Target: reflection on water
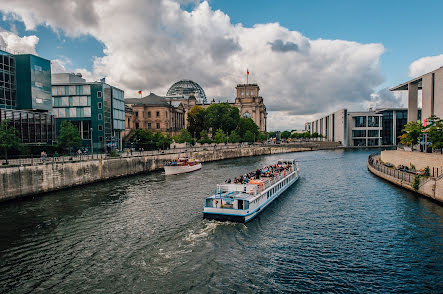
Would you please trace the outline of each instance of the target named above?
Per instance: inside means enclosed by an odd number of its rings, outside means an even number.
[[[372,176],[364,165],[370,151],[318,151],[312,152],[245,158],[205,163],[202,170],[188,174],[166,177],[160,172],[120,179],[53,193],[33,199],[0,204],[0,293],[58,292],[79,293],[102,292],[108,293],[239,292],[418,292],[439,292],[442,288],[440,279],[443,274],[443,208],[437,204],[396,187]],[[282,157],[296,158],[300,161],[301,179],[255,219],[247,224],[225,223],[202,220],[203,199],[212,192],[217,183],[273,162]]]

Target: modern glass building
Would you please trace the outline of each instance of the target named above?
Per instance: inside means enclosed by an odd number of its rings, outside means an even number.
[[[57,123],[57,130],[59,130],[62,122],[66,120],[71,122],[78,128],[83,141],[82,146],[89,148],[93,147],[94,151],[104,151],[112,147],[117,148],[121,148],[121,132],[125,130],[124,97],[124,91],[103,82],[86,82],[81,76],[68,73],[53,74],[52,97],[53,110]]]
[[[40,57],[30,54],[22,54],[16,55],[0,50],[0,121],[5,120],[9,120],[16,130],[23,143],[30,144],[53,144],[55,141],[55,120],[52,114],[51,89],[51,72],[50,61]]]

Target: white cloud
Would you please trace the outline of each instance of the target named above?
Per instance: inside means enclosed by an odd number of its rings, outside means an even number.
[[[443,66],[443,54],[435,56],[433,56],[423,57],[411,63],[409,67],[409,77],[414,78],[422,75],[439,68],[439,67]]]
[[[250,28],[231,23],[229,16],[219,10],[213,10],[207,2],[196,3],[193,10],[189,12],[180,7],[180,3],[170,0],[157,1],[133,0],[122,1],[118,0],[62,0],[56,1],[34,0],[3,0],[0,9],[12,18],[22,20],[30,31],[40,24],[50,26],[56,31],[62,30],[69,36],[91,35],[104,44],[104,57],[94,59],[94,76],[99,77],[106,76],[108,81],[125,90],[128,98],[139,90],[148,90],[164,95],[169,86],[179,79],[192,79],[203,87],[209,97],[234,98],[236,83],[245,83],[247,67],[250,71],[250,82],[258,82],[269,113],[269,129],[281,127],[287,120],[288,129],[299,128],[304,125],[304,118],[315,113],[323,113],[350,106],[358,107],[371,100],[370,96],[374,88],[383,82],[379,67],[379,58],[384,51],[383,44],[364,44],[342,40],[311,40],[299,32],[290,30],[277,23],[257,24]],[[181,3],[194,2],[185,0]]]
[[[0,49],[13,53],[19,53],[23,54],[25,53],[36,54],[35,47],[39,41],[38,37],[34,35],[21,37],[14,33],[9,31],[3,30],[0,27]]]

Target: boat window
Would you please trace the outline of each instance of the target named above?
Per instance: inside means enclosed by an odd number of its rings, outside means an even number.
[[[244,210],[243,209],[243,205],[244,201],[242,200],[238,200],[238,209]]]
[[[205,206],[208,207],[213,207],[213,200],[211,199],[206,199],[206,203]]]

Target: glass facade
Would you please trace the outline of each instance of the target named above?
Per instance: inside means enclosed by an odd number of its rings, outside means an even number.
[[[392,109],[387,111],[383,111],[382,116],[382,145],[393,145],[393,113]]]
[[[353,139],[353,146],[366,146],[366,139]]]
[[[379,121],[379,117],[377,116],[368,116],[368,127],[378,127],[380,126]]]
[[[16,78],[15,59],[14,55],[8,53],[0,50],[0,108],[7,108],[11,109],[16,107]]]
[[[369,139],[368,140],[368,145],[366,146],[378,146],[379,144],[379,139],[371,138]]]
[[[55,142],[55,118],[51,115],[49,113],[33,112],[22,110],[4,109],[0,109],[0,122],[7,119],[12,124],[17,131],[18,136],[21,138],[22,143],[51,144]]]
[[[399,144],[401,139],[397,138],[403,134],[402,130],[407,123],[407,110],[403,110],[401,111],[396,111],[396,143],[394,144]]]
[[[368,137],[379,137],[379,130],[368,130]]]
[[[116,88],[112,88],[112,97],[113,119],[113,129],[116,130],[124,130],[125,128],[125,109],[124,96],[124,92]]]
[[[352,130],[352,137],[366,137],[366,130]]]
[[[355,127],[366,127],[366,117],[364,116],[356,116],[354,117]]]

